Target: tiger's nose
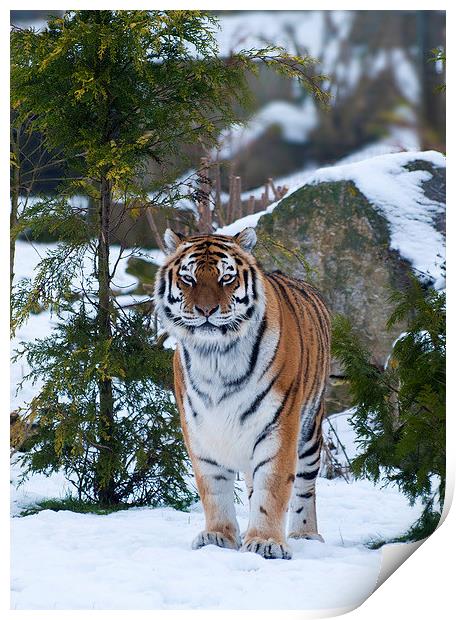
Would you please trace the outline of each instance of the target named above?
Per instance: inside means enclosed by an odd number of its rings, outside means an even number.
[[[207,305],[203,307],[198,306],[196,305],[194,306],[196,311],[206,317],[208,317],[212,315],[218,310],[219,306],[218,304],[216,305]]]

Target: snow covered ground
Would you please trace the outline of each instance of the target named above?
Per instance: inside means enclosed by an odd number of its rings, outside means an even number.
[[[245,553],[209,546],[197,551],[190,550],[191,539],[204,527],[204,518],[199,502],[187,513],[167,508],[158,509],[140,508],[106,515],[78,514],[67,511],[54,512],[49,510],[25,517],[14,516],[12,522],[11,608],[16,609],[327,609],[356,606],[368,597],[375,587],[381,564],[381,551],[371,551],[362,544],[376,537],[392,537],[404,532],[419,514],[419,508],[409,508],[404,497],[394,488],[382,490],[365,481],[347,483],[342,479],[330,480],[319,478],[317,489],[320,530],[326,541],[291,541],[293,560],[265,560],[254,553]],[[45,497],[64,497],[68,488],[62,476],[35,476],[18,490],[14,487],[19,468],[12,466],[12,513],[18,515],[23,508]],[[236,507],[241,530],[247,526],[247,507],[244,493],[243,504]]]

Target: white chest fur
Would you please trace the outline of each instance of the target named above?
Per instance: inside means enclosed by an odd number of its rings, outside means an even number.
[[[231,344],[227,351],[212,351],[189,342],[179,344],[179,352],[184,373],[186,392],[184,406],[188,430],[195,451],[231,469],[244,471],[248,468],[255,442],[261,432],[272,419],[283,397],[273,388],[272,363],[279,335],[270,329],[261,334],[261,326]]]

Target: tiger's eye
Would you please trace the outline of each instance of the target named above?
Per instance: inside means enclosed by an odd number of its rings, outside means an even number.
[[[192,286],[194,282],[193,278],[190,276],[185,275],[181,275],[181,279],[184,283],[185,284],[189,286]]]

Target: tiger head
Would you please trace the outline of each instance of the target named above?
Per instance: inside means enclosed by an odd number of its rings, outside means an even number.
[[[264,310],[264,298],[261,274],[251,253],[257,239],[254,228],[247,228],[233,237],[221,235],[197,235],[185,237],[169,229],[165,231],[164,241],[168,253],[166,261],[157,274],[154,297],[158,317],[163,327],[172,335],[179,339],[195,338],[208,342],[215,342],[245,333],[252,321],[258,320]]]

